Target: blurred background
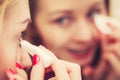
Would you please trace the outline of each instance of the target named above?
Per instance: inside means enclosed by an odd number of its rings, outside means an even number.
[[[115,18],[120,20],[120,0],[108,0],[106,1],[108,5],[109,7],[109,15]],[[108,4],[108,3],[109,3],[110,4]]]

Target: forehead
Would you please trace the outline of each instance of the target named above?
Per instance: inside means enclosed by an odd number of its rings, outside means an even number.
[[[19,20],[20,18],[21,20],[23,16],[26,17],[24,16],[28,17],[29,16],[25,16],[29,14],[29,9],[28,0],[11,0],[11,2],[9,2],[9,6],[8,4],[5,15],[5,18],[8,17],[12,19],[14,19],[12,18]],[[16,21],[15,19],[14,21]]]
[[[60,9],[81,9],[89,7],[97,3],[104,3],[104,0],[39,0],[38,4],[39,2],[38,6],[39,4],[39,8],[44,10],[44,9],[52,11]]]
[[[17,1],[13,3],[15,4],[11,3],[12,4],[8,5],[4,16],[3,25],[7,27],[4,27],[4,29],[7,29],[13,31],[11,30],[16,30],[16,31],[20,29],[21,31],[23,27],[25,27],[23,24],[23,23],[26,19],[30,19],[30,15],[29,10],[28,0],[15,0]]]

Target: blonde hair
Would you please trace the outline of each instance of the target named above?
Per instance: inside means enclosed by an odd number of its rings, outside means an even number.
[[[18,0],[0,0],[0,35],[2,33],[3,27],[3,23],[4,17],[8,9],[14,4],[16,4],[14,3]]]

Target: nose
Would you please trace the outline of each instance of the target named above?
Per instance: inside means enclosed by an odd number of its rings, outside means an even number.
[[[76,28],[74,33],[74,37],[73,35],[75,41],[79,42],[80,41],[87,43],[85,42],[91,42],[91,41],[94,37],[96,34],[95,27],[92,25],[94,24],[92,24],[86,20],[79,20],[76,24]]]

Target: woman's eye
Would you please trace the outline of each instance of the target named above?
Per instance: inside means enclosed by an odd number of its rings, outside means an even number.
[[[93,9],[89,11],[87,15],[87,19],[91,22],[94,22],[94,16],[97,14],[101,14],[101,10],[99,9]]]
[[[26,35],[26,31],[22,31],[21,34],[21,38],[24,38]]]
[[[100,14],[100,10],[96,9],[92,9],[92,11],[91,9],[89,13],[88,11],[87,17],[89,18],[93,18],[95,16],[93,15]]]
[[[21,40],[22,42],[23,34],[26,32],[24,31],[22,32],[21,33],[21,34],[18,38],[18,42],[20,49],[21,47]]]
[[[21,49],[21,38],[18,38],[18,44]]]
[[[63,17],[56,19],[55,22],[56,23],[60,25],[64,25],[69,24],[70,20],[70,18],[66,17]]]

